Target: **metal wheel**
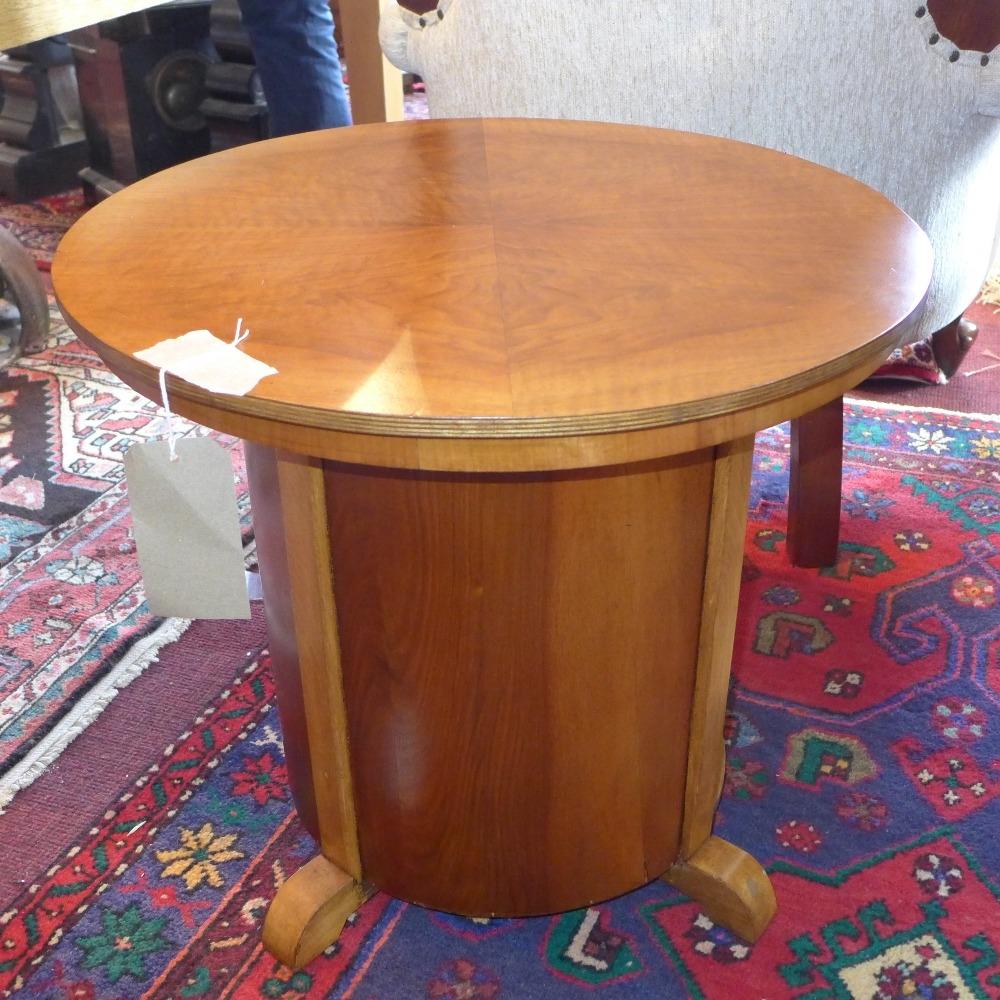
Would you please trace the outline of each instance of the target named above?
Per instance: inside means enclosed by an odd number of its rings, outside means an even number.
[[[37,353],[46,347],[50,324],[46,290],[33,259],[19,242],[9,231],[0,226],[0,297],[10,304],[4,309],[0,303],[0,367],[10,364],[23,354]]]

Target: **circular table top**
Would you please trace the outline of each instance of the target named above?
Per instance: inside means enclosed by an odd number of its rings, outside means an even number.
[[[63,239],[52,269],[57,297],[70,325],[127,381],[157,399],[156,372],[131,353],[200,327],[228,339],[239,315],[252,333],[241,349],[278,369],[245,397],[215,396],[174,378],[169,385],[177,411],[233,433],[312,454],[416,467],[450,467],[452,460],[427,457],[477,440],[533,443],[537,454],[582,437],[604,435],[606,441],[657,428],[670,450],[683,450],[744,434],[825,402],[873,370],[919,314],[932,267],[929,242],[916,224],[869,187],[801,159],[729,140],[643,127],[541,120],[448,120],[355,127],[270,140],[198,159],[140,181],[88,212]],[[530,461],[529,468],[591,463],[565,457]]]

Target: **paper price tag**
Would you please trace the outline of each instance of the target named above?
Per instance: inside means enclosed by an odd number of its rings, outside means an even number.
[[[133,516],[136,547],[150,610],[158,616],[187,618],[248,619],[250,614],[232,466],[227,451],[209,437],[176,441],[177,460],[172,462],[167,441],[134,444],[124,459],[127,487]]]
[[[134,356],[158,368],[163,369],[209,391],[234,395],[244,395],[253,389],[263,377],[277,373],[276,369],[246,354],[238,348],[237,342],[224,342],[206,330],[194,330],[176,338],[162,341],[147,349],[135,352]]]

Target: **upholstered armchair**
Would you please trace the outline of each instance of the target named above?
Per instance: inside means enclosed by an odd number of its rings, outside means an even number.
[[[611,0],[600,4],[578,0],[440,0],[382,0],[381,41],[389,60],[424,79],[433,117],[484,116],[550,117],[616,121],[710,133],[777,148],[845,172],[882,191],[926,229],[935,251],[935,268],[924,319],[911,338],[933,344],[944,369],[953,368],[975,331],[961,317],[980,289],[993,256],[1000,215],[1000,8],[996,0],[777,0],[739,5],[727,0]],[[843,403],[840,399],[793,422],[788,545],[791,558],[800,565],[823,565],[835,560],[839,530]]]

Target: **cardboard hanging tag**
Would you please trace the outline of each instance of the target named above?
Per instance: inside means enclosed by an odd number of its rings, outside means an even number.
[[[248,619],[250,614],[233,471],[228,452],[210,438],[182,439],[176,442],[177,461],[171,461],[169,445],[165,440],[134,445],[125,457],[125,472],[134,525],[134,534],[149,607],[154,614],[165,617],[233,619]]]

